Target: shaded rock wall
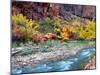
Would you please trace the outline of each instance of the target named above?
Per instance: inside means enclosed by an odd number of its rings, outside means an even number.
[[[38,20],[39,19],[44,18],[42,17],[47,17],[47,16],[51,17],[60,15],[61,16],[66,16],[66,14],[64,13],[69,12],[71,14],[81,17],[93,20],[97,19],[96,18],[96,7],[94,6],[83,5],[79,5],[65,4],[57,4],[53,3],[49,4],[51,3],[46,3],[32,2],[26,2],[20,1],[22,2],[17,1],[13,1],[12,4],[12,13],[13,15],[17,13],[22,13],[29,18]]]

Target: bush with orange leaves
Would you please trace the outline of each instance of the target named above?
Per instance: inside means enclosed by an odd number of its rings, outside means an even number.
[[[69,25],[63,25],[60,29],[59,34],[60,32],[59,38],[63,40],[63,41],[68,40],[74,36],[73,32],[71,30],[70,32],[71,26]]]
[[[19,40],[23,39],[25,34],[24,35],[23,28],[23,27],[19,25],[14,25],[12,28],[12,39],[14,36],[14,39],[19,39]]]
[[[57,36],[55,34],[51,33],[43,34],[38,32],[34,32],[33,35],[33,39],[32,37],[33,42],[37,43],[48,40],[52,40],[57,39]]]

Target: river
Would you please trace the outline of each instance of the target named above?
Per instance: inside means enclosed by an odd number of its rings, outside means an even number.
[[[68,58],[66,58],[62,60],[54,62],[53,62],[46,64],[40,64],[34,67],[25,67],[27,66],[19,67],[12,67],[11,73],[14,74],[21,74],[34,73],[49,72],[65,71],[78,70],[82,69],[80,67],[80,66],[82,63],[84,61],[90,58],[95,52],[95,48],[85,48],[83,49],[77,54]]]

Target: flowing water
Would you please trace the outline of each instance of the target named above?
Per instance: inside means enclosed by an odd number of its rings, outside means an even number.
[[[80,70],[80,66],[84,60],[86,60],[90,58],[95,52],[95,48],[87,48],[82,50],[77,54],[68,58],[63,59],[63,60],[50,63],[46,64],[40,64],[35,67],[22,67],[20,68],[16,67],[12,67],[12,74],[16,74],[29,73],[33,73],[46,72],[50,72],[63,71],[76,70]]]

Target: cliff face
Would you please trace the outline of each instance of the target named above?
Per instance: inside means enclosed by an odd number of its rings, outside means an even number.
[[[82,5],[78,5],[66,4],[62,4],[50,3],[46,3],[32,2],[26,2],[20,1],[22,2],[17,1],[13,1],[12,4],[12,13],[13,15],[17,13],[22,13],[28,17],[29,18],[36,19],[40,19],[47,16],[51,17],[54,16],[65,16],[66,14],[64,13],[68,12],[73,15],[89,19],[94,20],[95,20],[96,13],[95,15],[96,11],[95,13],[96,7],[94,6]]]
[[[65,11],[72,13],[74,15],[86,18],[93,19],[94,18],[96,14],[95,15],[96,11],[95,13],[96,7],[95,6],[81,5],[72,5],[64,4],[66,5],[62,5],[62,9],[63,7],[62,12]]]

